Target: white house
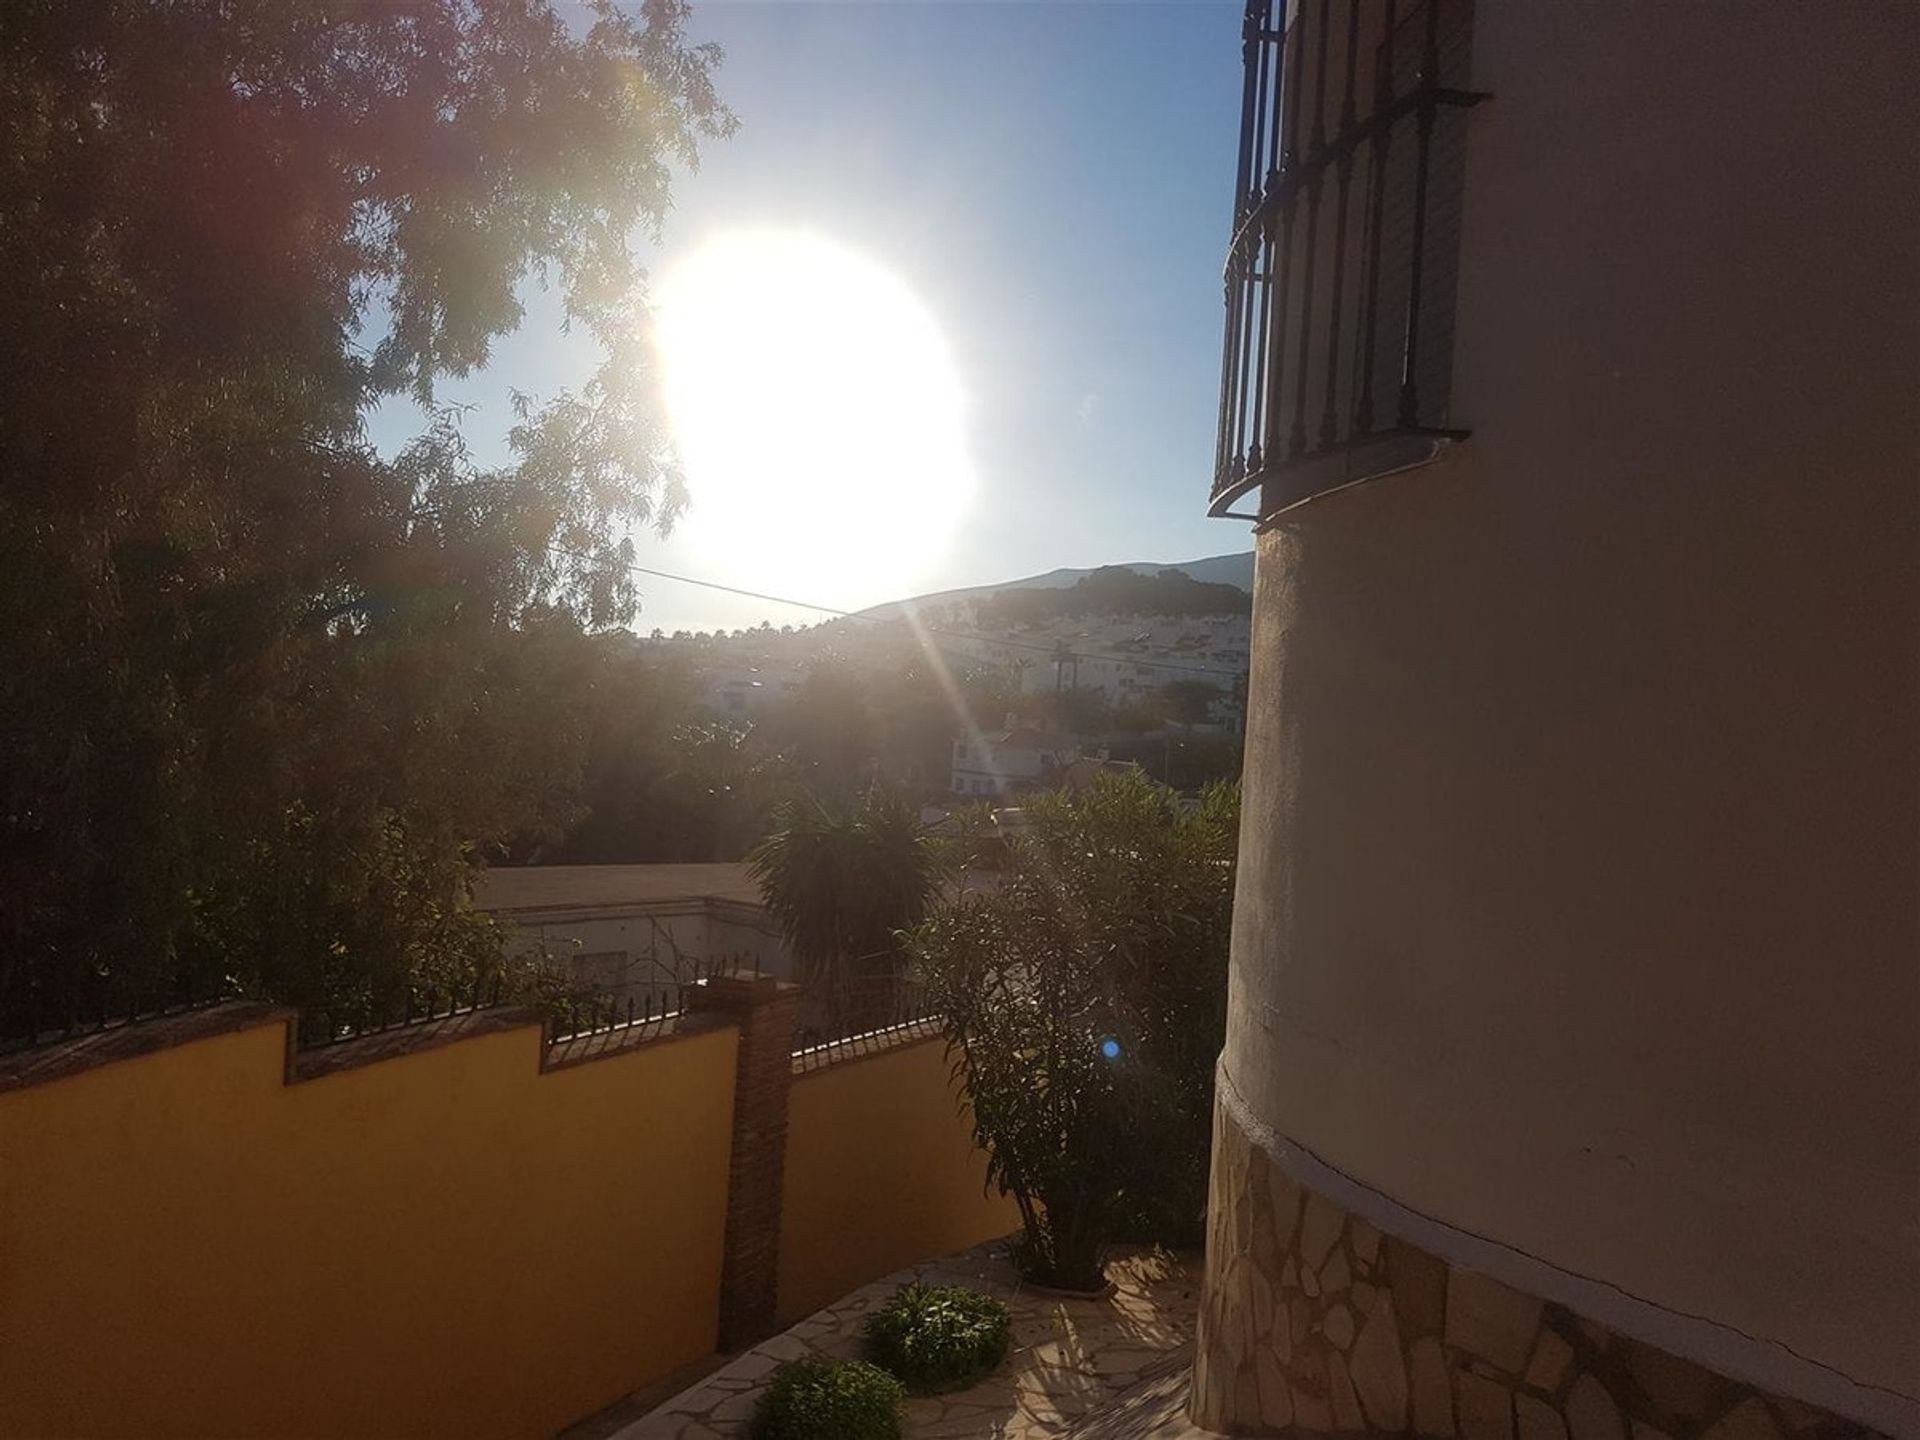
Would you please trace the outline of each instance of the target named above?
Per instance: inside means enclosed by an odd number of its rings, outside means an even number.
[[[995,735],[967,736],[954,742],[951,787],[955,793],[966,796],[1003,797],[1020,789],[1034,788],[1076,761],[1081,754],[1075,742],[1065,737],[1047,734],[1029,727],[1017,726]]]
[[[804,677],[802,672],[794,666],[750,665],[735,664],[711,669],[705,676],[708,708],[722,715],[751,718],[798,689]]]
[[[656,1000],[689,975],[694,962],[734,961],[784,978],[790,975],[790,963],[778,927],[766,913],[760,889],[743,864],[648,864],[505,867],[484,870],[475,883],[475,906],[508,925],[507,949],[513,955],[539,958],[566,975],[575,988],[621,999]]]

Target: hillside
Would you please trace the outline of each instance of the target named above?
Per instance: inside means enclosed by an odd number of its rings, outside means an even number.
[[[878,618],[890,615],[905,607],[924,607],[971,599],[983,599],[1003,591],[1070,589],[1102,569],[1120,568],[1148,577],[1164,570],[1176,570],[1203,584],[1227,585],[1251,594],[1255,560],[1250,550],[1173,563],[1145,562],[1126,562],[1117,567],[1059,568],[1042,574],[991,584],[933,593],[869,608],[862,615]]]
[[[1070,616],[1249,616],[1252,597],[1237,586],[1199,581],[1172,567],[1147,576],[1125,566],[1097,568],[1069,587],[1014,587],[997,590],[991,596],[971,601],[976,622],[986,629],[1004,630],[1020,625],[1035,625]]]

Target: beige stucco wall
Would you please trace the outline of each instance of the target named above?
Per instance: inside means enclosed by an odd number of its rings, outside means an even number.
[[[1909,1401],[1920,1391],[1920,592],[1916,582],[1920,462],[1920,206],[1915,205],[1920,11],[1904,5],[1479,0],[1473,80],[1496,98],[1473,112],[1452,417],[1475,436],[1436,466],[1320,498],[1260,539],[1243,850],[1226,1069],[1262,1122],[1400,1204],[1682,1316],[1695,1316]]]

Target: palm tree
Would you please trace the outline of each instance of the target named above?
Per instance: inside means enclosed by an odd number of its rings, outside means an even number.
[[[894,1017],[902,966],[898,934],[920,923],[940,881],[936,856],[912,808],[895,793],[875,787],[852,812],[833,812],[810,796],[786,802],[776,813],[774,830],[747,856],[751,872],[762,886],[769,911],[781,928],[794,961],[796,977],[810,992],[812,1019],[829,1032],[871,1028]]]

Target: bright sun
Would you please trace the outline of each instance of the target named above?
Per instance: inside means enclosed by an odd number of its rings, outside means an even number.
[[[749,230],[717,236],[669,272],[656,293],[658,337],[670,413],[692,496],[683,529],[718,579],[751,588],[849,608],[903,596],[945,544],[973,488],[963,437],[961,391],[947,345],[934,318],[900,280],[863,256],[817,236],[780,230]]]

